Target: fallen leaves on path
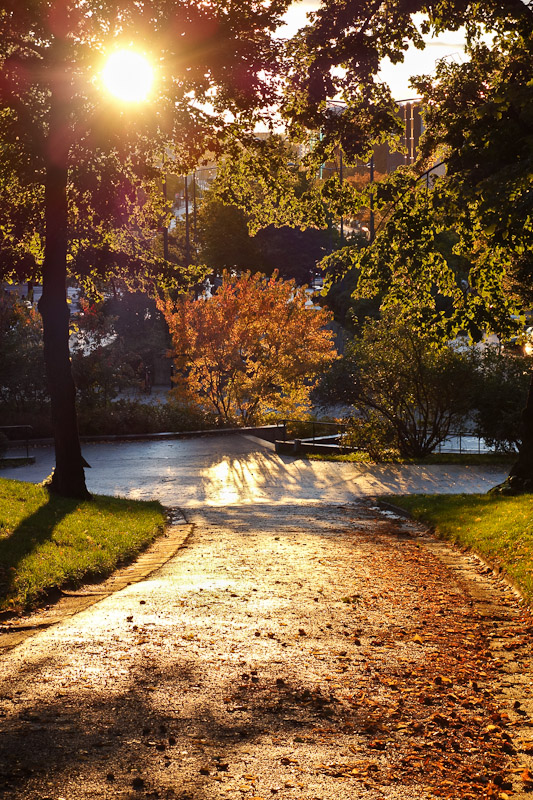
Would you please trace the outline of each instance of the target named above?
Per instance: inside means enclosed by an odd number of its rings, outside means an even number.
[[[307,800],[405,800],[439,798],[446,800],[517,800],[533,792],[533,731],[529,664],[532,623],[528,610],[479,565],[459,560],[456,570],[436,555],[421,532],[362,506],[330,508],[206,511],[195,515],[196,532],[187,548],[155,578],[142,587],[142,606],[133,588],[72,621],[59,635],[53,631],[29,646],[0,663],[0,784],[9,800],[42,800],[43,796],[174,798],[178,800],[257,800],[271,798]]]

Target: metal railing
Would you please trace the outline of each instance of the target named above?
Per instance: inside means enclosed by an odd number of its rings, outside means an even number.
[[[31,425],[12,425],[8,426],[0,426],[0,432],[5,432],[7,437],[9,441],[24,442],[26,453],[26,458],[29,458],[29,436],[32,430],[33,430]],[[19,431],[24,431],[24,436],[20,439],[12,440],[9,434],[18,430]]]
[[[347,423],[291,419],[286,419],[284,423],[283,441],[298,439],[303,442],[312,443],[336,443],[330,440],[338,439],[351,428]],[[451,432],[447,438],[436,446],[434,452],[440,453],[463,454],[479,454],[497,452],[495,447],[486,445],[484,439],[472,433],[472,432]],[[351,447],[343,444],[343,449],[348,450],[361,449]]]
[[[313,443],[327,439],[337,438],[343,434],[349,429],[349,425],[345,423],[316,421],[310,420],[287,419],[283,421],[283,441],[285,441],[297,438],[303,441],[310,441]]]

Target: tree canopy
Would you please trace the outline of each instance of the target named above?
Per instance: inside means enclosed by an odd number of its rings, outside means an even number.
[[[309,308],[309,298],[305,290],[291,281],[249,273],[237,278],[225,272],[222,285],[212,297],[196,300],[192,297],[161,301],[158,305],[165,315],[171,332],[176,373],[174,395],[178,400],[215,412],[221,423],[256,424],[273,412],[289,414],[307,410],[311,389],[317,374],[328,366],[335,357],[332,332],[325,327],[331,316],[325,309]]]
[[[251,131],[259,119],[269,119],[268,104],[273,100],[279,59],[269,37],[286,5],[282,0],[269,3],[197,3],[168,0],[147,3],[119,2],[43,3],[4,3],[0,15],[0,61],[3,67],[0,88],[0,178],[2,186],[0,267],[4,276],[23,277],[39,274],[43,259],[45,228],[45,174],[50,161],[67,170],[69,270],[86,280],[111,272],[127,274],[149,265],[158,277],[171,277],[172,270],[155,256],[152,244],[155,232],[168,218],[169,210],[156,179],[171,157],[174,171],[180,172],[195,166],[206,151],[219,152],[224,142],[239,129]],[[115,101],[102,86],[101,72],[106,56],[121,46],[145,53],[155,64],[156,78],[151,101],[136,106]]]

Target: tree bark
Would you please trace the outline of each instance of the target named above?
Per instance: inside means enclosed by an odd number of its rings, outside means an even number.
[[[68,159],[68,138],[66,134],[66,117],[61,112],[64,104],[58,99],[56,92],[52,90],[45,185],[45,217],[46,231],[43,270],[43,292],[38,307],[43,320],[44,356],[51,404],[55,446],[55,468],[47,484],[50,491],[68,497],[86,499],[91,497],[86,487],[77,421],[74,381],[72,375],[69,347],[69,312],[66,287],[67,267],[67,232],[68,218],[67,195]]]
[[[532,371],[526,405],[522,413],[522,440],[517,459],[510,471],[508,478],[501,484],[491,489],[491,493],[504,494],[517,494],[533,492],[533,373]]]

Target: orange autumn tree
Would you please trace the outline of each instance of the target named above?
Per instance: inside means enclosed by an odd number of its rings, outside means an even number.
[[[167,321],[173,342],[173,356],[176,370],[174,394],[176,399],[216,413],[220,421],[248,425],[262,421],[269,412],[289,414],[309,408],[309,395],[316,378],[336,357],[332,332],[325,327],[332,317],[329,311],[308,306],[309,298],[304,287],[297,287],[293,281],[280,280],[276,274],[269,278],[259,274],[247,273],[239,277],[224,273],[222,285],[213,296],[196,300],[191,296],[175,300],[163,299],[158,304]]]

